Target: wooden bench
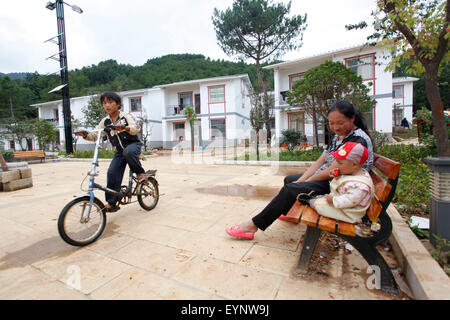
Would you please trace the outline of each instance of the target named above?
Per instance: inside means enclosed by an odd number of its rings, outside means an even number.
[[[381,225],[381,229],[369,236],[357,235],[355,224],[352,224],[321,216],[313,208],[296,201],[286,216],[286,220],[292,222],[305,224],[307,227],[302,250],[297,267],[297,272],[303,274],[307,273],[309,264],[322,230],[330,232],[335,234],[342,238],[358,250],[370,266],[378,266],[381,278],[380,282],[382,290],[388,292],[399,293],[392,273],[388,265],[382,256],[377,250],[376,246],[388,240],[392,230],[392,223],[390,218],[386,211],[394,195],[398,180],[401,164],[382,156],[374,154],[374,169],[370,172],[375,188],[375,196],[363,221],[370,222],[377,222]],[[380,176],[376,171],[380,172],[386,176],[387,180]]]
[[[45,154],[43,150],[35,150],[33,151],[22,151],[14,152],[14,158],[17,159],[23,160],[24,159],[41,159],[41,164],[43,159],[45,163]]]

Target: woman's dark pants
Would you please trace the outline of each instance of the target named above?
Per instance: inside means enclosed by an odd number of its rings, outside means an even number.
[[[115,153],[108,170],[107,177],[107,187],[118,192],[121,186],[124,173],[127,163],[132,171],[136,174],[145,173],[145,171],[142,167],[139,158],[141,151],[142,143],[136,142],[129,145],[121,152],[117,152]],[[105,199],[110,205],[114,205],[117,201],[117,197],[109,194],[105,192]]]
[[[281,215],[286,215],[296,200],[297,195],[300,193],[309,193],[312,189],[316,192],[312,195],[321,195],[330,193],[329,180],[320,181],[298,182],[299,183],[293,182],[299,179],[303,175],[299,174],[297,175],[293,175],[287,176],[284,180],[284,185],[277,196],[257,215],[252,218],[253,223],[260,229],[264,231],[268,227]]]

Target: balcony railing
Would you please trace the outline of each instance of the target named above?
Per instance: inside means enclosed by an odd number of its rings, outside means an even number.
[[[183,115],[183,112],[184,106],[180,105],[170,105],[166,107],[166,115],[168,116]]]
[[[180,115],[184,116],[184,115],[183,111],[186,106],[180,105],[170,105],[166,107],[166,116],[173,116]],[[200,114],[201,109],[200,106],[196,106],[195,108],[195,112],[196,114]]]
[[[58,126],[59,122],[59,119],[58,118],[55,118],[51,119],[42,119],[50,123],[55,126]]]

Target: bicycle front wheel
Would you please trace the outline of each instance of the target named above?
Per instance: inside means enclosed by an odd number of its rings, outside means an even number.
[[[137,196],[139,204],[140,204],[142,208],[148,211],[152,210],[157,204],[159,199],[159,193],[158,184],[155,179],[151,178],[148,179],[148,184],[140,184],[137,190],[138,196]]]
[[[85,196],[73,200],[66,205],[61,212],[58,221],[58,231],[62,239],[69,244],[75,246],[85,246],[97,240],[105,229],[106,223],[106,218],[105,209],[103,203],[95,197],[94,199],[89,218],[87,217],[90,204],[90,196]]]

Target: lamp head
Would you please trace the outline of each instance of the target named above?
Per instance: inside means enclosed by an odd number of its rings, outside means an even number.
[[[83,13],[83,10],[77,6],[75,5],[70,5],[72,8],[72,10],[80,14]]]
[[[55,3],[49,2],[46,4],[46,8],[50,10],[54,10],[56,8]]]

